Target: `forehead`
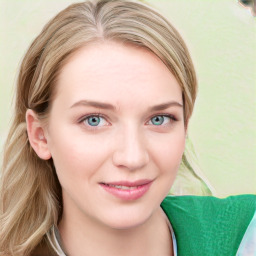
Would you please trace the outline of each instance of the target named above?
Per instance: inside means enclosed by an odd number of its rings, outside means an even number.
[[[80,49],[72,55],[62,69],[59,76],[57,84],[57,92],[56,97],[61,99],[69,104],[71,104],[84,98],[101,101],[110,101],[114,104],[129,103],[139,100],[142,104],[145,101],[154,100],[156,104],[164,101],[175,100],[182,102],[182,95],[180,87],[176,79],[160,59],[154,54],[147,49],[130,45],[113,42],[90,44]]]

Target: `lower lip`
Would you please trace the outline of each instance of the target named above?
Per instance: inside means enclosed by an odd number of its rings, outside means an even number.
[[[152,183],[152,181],[148,183],[147,184],[141,185],[136,188],[132,189],[128,189],[126,190],[110,186],[104,184],[100,184],[103,189],[109,193],[123,200],[135,200],[141,198],[149,189]]]

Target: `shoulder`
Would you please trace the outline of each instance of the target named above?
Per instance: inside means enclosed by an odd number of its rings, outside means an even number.
[[[256,195],[240,195],[236,196],[232,196],[222,199],[214,197],[204,196],[167,196],[161,205],[172,225],[177,239],[178,249],[179,255],[229,255],[235,255],[235,254],[252,219],[256,210]],[[201,254],[197,253],[201,250]]]
[[[243,215],[249,215],[253,216],[253,214],[256,209],[256,195],[248,194],[241,195],[231,196],[224,198],[219,198],[211,196],[167,196],[164,200],[161,205],[164,210],[171,213],[180,212],[185,212],[191,214],[199,214],[203,211],[210,211],[210,213],[215,214],[222,212],[239,214],[240,213]],[[194,211],[188,211],[193,210]]]

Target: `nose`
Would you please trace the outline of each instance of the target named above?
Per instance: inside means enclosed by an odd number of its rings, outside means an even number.
[[[149,157],[145,141],[143,137],[139,132],[139,131],[134,128],[129,127],[131,128],[128,128],[120,134],[118,134],[119,139],[117,141],[116,149],[113,154],[113,164],[118,167],[121,167],[126,168],[130,170],[137,170],[143,168],[149,161]]]

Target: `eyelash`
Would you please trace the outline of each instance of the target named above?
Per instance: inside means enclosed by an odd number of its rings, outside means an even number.
[[[84,116],[80,119],[78,121],[79,124],[81,124],[87,120],[91,117],[100,117],[105,119],[106,120],[108,119],[103,115],[99,113],[91,113],[93,114],[89,114],[85,116]],[[99,129],[98,126],[94,126],[86,125],[87,127],[87,129],[94,130]]]
[[[171,114],[158,113],[160,114],[154,114],[154,115],[150,117],[148,122],[155,117],[160,116],[170,118],[171,122],[167,124],[161,125],[154,125],[152,126],[161,127],[169,125],[173,125],[170,123],[175,122],[179,120],[173,115]],[[85,121],[87,120],[91,117],[99,117],[104,118],[107,122],[107,118],[103,115],[100,113],[92,113],[85,116],[84,116],[78,120],[78,123],[81,124]],[[99,129],[98,126],[85,125],[87,126],[87,129],[94,130]]]

